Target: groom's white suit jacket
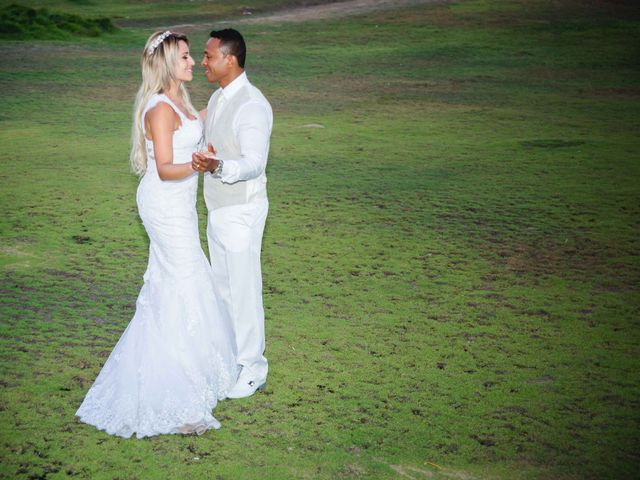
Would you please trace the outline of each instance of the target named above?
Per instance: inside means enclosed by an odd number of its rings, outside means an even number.
[[[214,92],[209,100],[205,125],[205,140],[213,145],[217,152],[216,157],[222,159],[224,163],[221,178],[216,178],[210,174],[205,174],[204,183],[204,194],[207,207],[211,210],[232,205],[240,205],[267,198],[265,169],[267,162],[273,119],[272,107],[262,93],[248,81],[246,74],[243,73],[223,89],[220,88]]]

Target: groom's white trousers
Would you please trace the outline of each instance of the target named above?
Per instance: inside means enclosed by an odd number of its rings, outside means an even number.
[[[242,375],[248,375],[257,382],[263,383],[267,378],[268,364],[264,355],[265,345],[264,312],[262,297],[262,280],[260,259],[262,240],[268,209],[268,199],[260,199],[247,204],[229,206],[209,211],[208,216],[207,235],[217,299],[220,305],[226,309],[234,328],[237,347],[237,363],[242,366]]]

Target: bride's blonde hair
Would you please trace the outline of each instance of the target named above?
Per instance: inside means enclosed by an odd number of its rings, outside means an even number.
[[[143,175],[147,167],[147,158],[145,142],[143,112],[150,98],[157,93],[162,93],[170,88],[171,84],[177,81],[175,74],[175,68],[179,59],[179,42],[183,41],[189,44],[187,37],[181,33],[159,31],[152,34],[147,41],[141,58],[142,76],[142,83],[137,93],[134,106],[130,159],[131,167],[136,174]],[[181,83],[178,94],[184,105],[192,114],[197,115],[197,111],[193,107],[188,93],[183,83]]]

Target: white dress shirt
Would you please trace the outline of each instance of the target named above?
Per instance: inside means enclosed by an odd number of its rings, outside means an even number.
[[[224,183],[231,184],[240,181],[256,179],[264,173],[266,167],[273,121],[272,107],[262,93],[249,82],[244,72],[227,86],[216,91],[210,99],[208,106],[206,131],[207,141],[216,147],[215,139],[210,138],[213,125],[237,92],[243,87],[247,87],[250,92],[250,100],[245,102],[237,109],[232,121],[232,131],[240,146],[240,158],[227,158],[220,156],[224,163],[220,180]],[[219,103],[219,96],[222,96]]]

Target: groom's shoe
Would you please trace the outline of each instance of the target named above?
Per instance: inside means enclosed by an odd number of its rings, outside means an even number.
[[[248,397],[252,395],[257,391],[262,391],[265,387],[266,383],[264,380],[260,383],[253,379],[241,375],[238,381],[235,386],[231,389],[227,395],[227,398],[236,399]]]

